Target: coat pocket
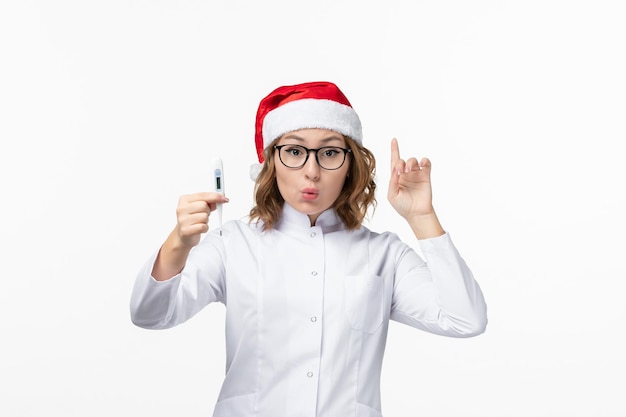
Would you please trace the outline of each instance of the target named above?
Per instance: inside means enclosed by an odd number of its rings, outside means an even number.
[[[346,312],[350,321],[352,328],[370,334],[375,333],[379,328],[383,320],[384,290],[384,281],[382,277],[374,275],[367,276],[361,275],[350,275],[345,277],[345,300]]]
[[[382,415],[379,411],[365,405],[357,403],[356,417],[382,417]]]
[[[254,404],[255,394],[247,394],[245,395],[241,395],[225,399],[218,401],[214,409],[213,417],[245,417],[254,415]]]

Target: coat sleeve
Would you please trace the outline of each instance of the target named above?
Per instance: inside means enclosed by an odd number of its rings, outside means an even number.
[[[487,325],[487,308],[482,291],[470,270],[454,245],[448,233],[439,237],[420,241],[420,247],[425,259],[421,258],[416,252],[407,246],[402,249],[397,260],[391,310],[391,319],[431,333],[454,337],[472,337],[484,332]]]
[[[200,244],[192,249],[184,268],[179,274],[165,281],[157,281],[152,277],[151,272],[158,253],[157,251],[148,259],[137,275],[131,295],[130,304],[131,321],[137,326],[150,329],[165,329],[181,324],[196,314],[210,303],[217,301],[224,302],[225,296],[224,251],[223,242],[220,238],[209,233]]]

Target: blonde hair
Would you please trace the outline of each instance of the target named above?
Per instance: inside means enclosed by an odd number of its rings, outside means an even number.
[[[375,194],[376,185],[374,180],[376,167],[375,157],[369,150],[345,135],[346,147],[353,151],[349,154],[351,159],[347,177],[339,196],[332,205],[339,217],[349,230],[359,229],[370,206],[375,207],[376,203]],[[263,222],[262,230],[270,230],[279,219],[284,205],[284,200],[277,186],[275,165],[276,161],[274,146],[280,139],[276,139],[264,149],[264,162],[255,183],[255,205],[249,213],[250,221],[258,220]]]

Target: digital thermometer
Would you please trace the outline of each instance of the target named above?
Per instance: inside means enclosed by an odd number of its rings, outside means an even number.
[[[214,158],[211,163],[211,173],[213,177],[212,190],[217,193],[224,195],[224,175],[223,166],[221,158]],[[222,203],[217,203],[216,213],[218,220],[220,237],[222,234]]]

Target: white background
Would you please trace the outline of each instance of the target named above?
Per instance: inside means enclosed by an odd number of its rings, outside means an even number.
[[[399,137],[402,156],[431,157],[436,210],[480,283],[490,308],[487,333],[465,341],[433,336],[393,322],[383,368],[383,412],[385,417],[412,416],[538,417],[549,416],[626,416],[625,263],[626,212],[624,153],[626,102],[626,8],[621,1],[317,1],[60,1],[8,0],[0,2],[0,231],[1,235],[0,338],[0,416],[210,416],[224,373],[223,305],[212,305],[185,324],[171,330],[147,331],[131,325],[127,304],[136,272],[173,226],[178,195],[208,189],[208,159],[218,154],[224,158],[229,205],[225,209],[225,219],[242,218],[252,204],[252,184],[247,171],[256,158],[253,143],[254,117],[259,100],[276,86],[314,80],[333,80],[343,89],[364,122],[365,144],[378,156],[379,205],[368,226],[377,231],[393,230],[411,242],[410,230],[386,203],[390,138]]]

